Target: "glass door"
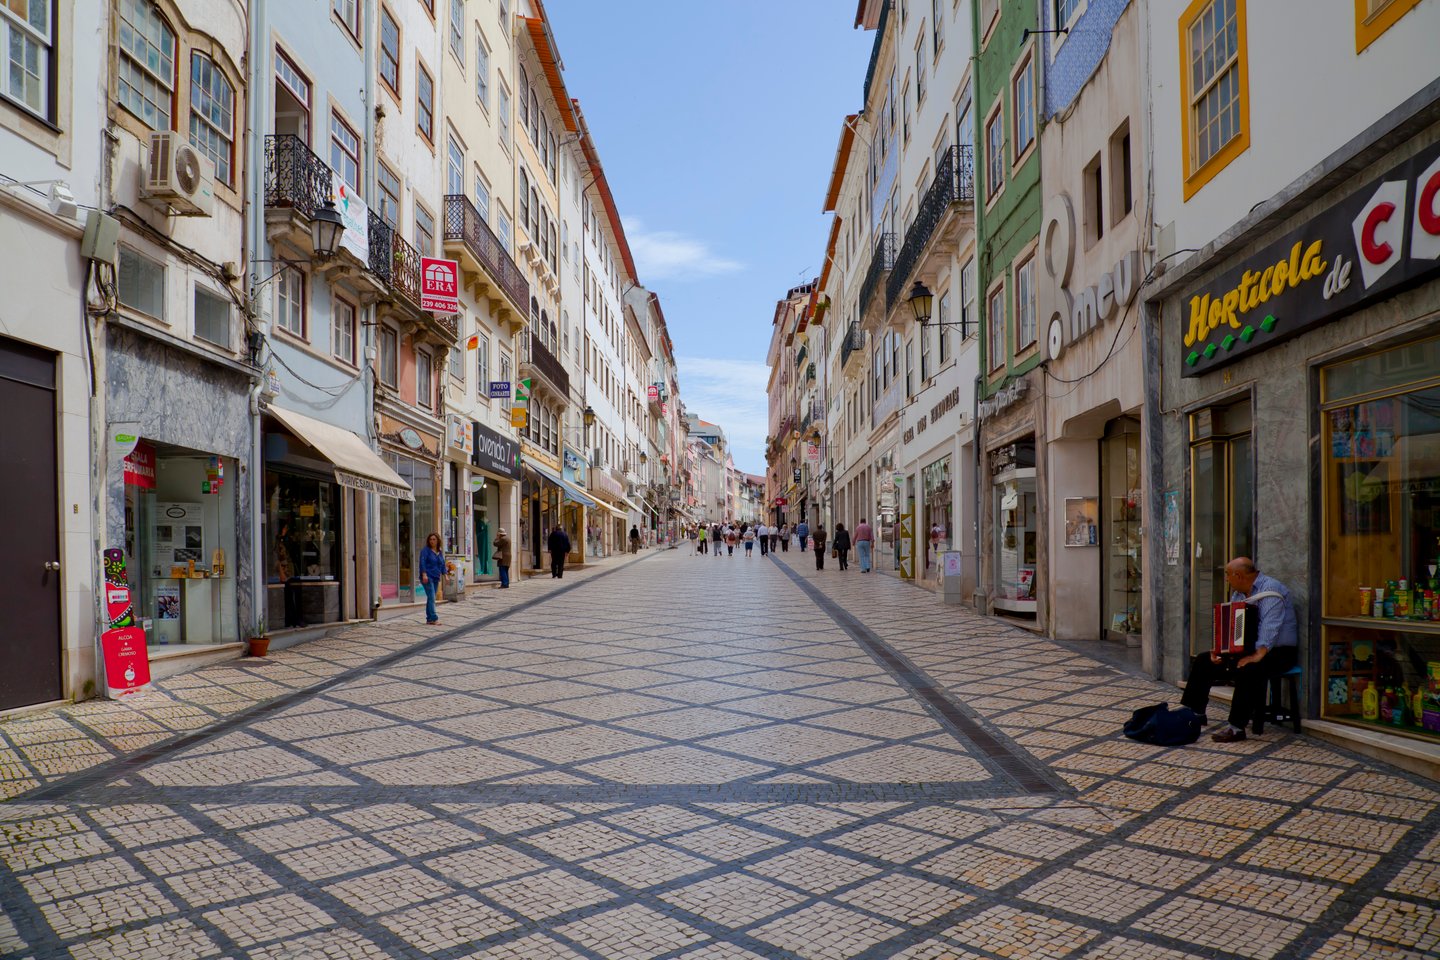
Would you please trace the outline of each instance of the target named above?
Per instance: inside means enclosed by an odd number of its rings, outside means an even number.
[[[1142,626],[1142,504],[1140,469],[1140,425],[1137,419],[1126,417],[1110,422],[1101,446],[1102,497],[1101,508],[1104,512],[1105,549],[1102,555],[1102,634],[1114,640],[1137,642]]]
[[[1212,642],[1211,611],[1214,605],[1227,599],[1224,569],[1229,560],[1237,556],[1254,557],[1254,461],[1249,398],[1226,406],[1207,409],[1191,415],[1191,592],[1190,625],[1192,654],[1211,649]]]

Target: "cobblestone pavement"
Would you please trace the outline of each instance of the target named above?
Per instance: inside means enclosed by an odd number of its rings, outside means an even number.
[[[1243,743],[1167,750],[1125,741],[1117,731],[1134,706],[1176,696],[1173,688],[1117,671],[1019,630],[949,607],[893,578],[814,570],[806,555],[700,558],[680,549],[446,607],[446,634],[410,621],[361,626],[268,659],[220,665],[164,682],[143,702],[83,704],[0,725],[0,779],[12,800],[0,807],[0,955],[42,958],[345,957],[534,958],[946,958],[1419,957],[1440,955],[1440,790],[1433,784],[1278,729]]]

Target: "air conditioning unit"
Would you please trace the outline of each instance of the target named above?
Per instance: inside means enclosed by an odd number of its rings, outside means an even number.
[[[214,172],[212,162],[174,131],[160,131],[151,133],[148,160],[144,174],[143,198],[185,216],[210,216],[213,210]]]

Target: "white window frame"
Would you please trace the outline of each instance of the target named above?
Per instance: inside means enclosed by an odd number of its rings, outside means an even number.
[[[302,269],[287,264],[276,279],[275,328],[301,340],[308,340],[308,324],[307,295],[308,277]],[[293,328],[290,322],[298,307],[299,331]]]

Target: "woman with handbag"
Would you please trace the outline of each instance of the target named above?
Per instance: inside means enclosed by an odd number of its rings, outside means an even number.
[[[851,536],[842,523],[837,523],[834,535],[833,545],[839,568],[843,571],[848,569],[848,556],[851,546]]]
[[[818,521],[810,535],[813,542],[817,570],[824,570],[825,552],[827,548],[827,535],[823,526]]]

